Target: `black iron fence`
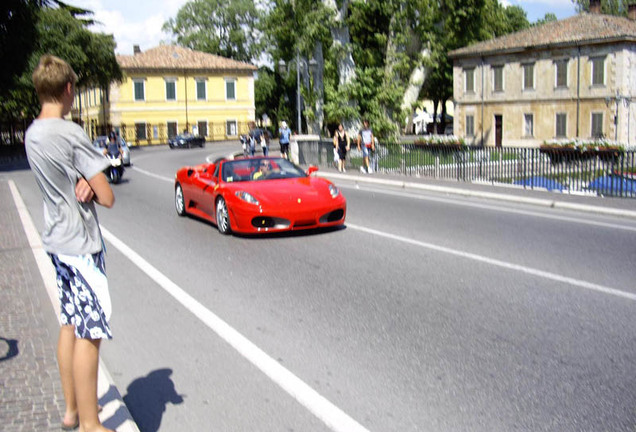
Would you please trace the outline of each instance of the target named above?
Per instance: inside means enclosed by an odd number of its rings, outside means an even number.
[[[440,145],[394,144],[390,145],[378,145],[377,150],[371,158],[372,170],[385,173],[472,182],[511,184],[530,189],[545,189],[553,191],[636,198],[636,151],[617,148],[568,148],[564,147],[522,148],[505,147],[501,148]],[[334,166],[333,145],[331,139],[318,142],[299,142],[299,163],[304,164],[317,164],[323,166]],[[363,162],[361,153],[353,145],[347,157],[347,169],[359,169]]]
[[[473,147],[460,145],[438,144],[399,143],[395,144],[380,144],[371,159],[372,170],[385,173],[473,182],[512,184],[531,189],[537,188],[570,193],[586,193],[610,196],[636,198],[636,150],[626,150],[619,148],[570,148],[566,147],[514,148]],[[176,131],[163,124],[134,124],[119,126],[117,130],[132,145],[147,145],[164,144]],[[24,158],[24,134],[30,122],[21,121],[12,124],[0,123],[0,162],[4,162]],[[329,140],[298,141],[298,157],[300,165],[334,166],[333,142]],[[238,135],[247,133],[249,124],[236,122],[201,125],[200,135],[205,136],[207,141],[238,139]],[[362,154],[353,146],[347,157],[347,169],[359,169],[363,164]],[[89,137],[105,134],[107,129],[95,127],[89,131]]]

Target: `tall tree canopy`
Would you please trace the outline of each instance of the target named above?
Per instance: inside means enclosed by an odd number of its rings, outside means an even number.
[[[258,61],[261,51],[259,24],[261,15],[253,0],[190,0],[178,11],[177,16],[164,24],[163,28],[174,35],[178,44],[193,49],[242,61]]]
[[[29,2],[19,2],[14,12],[22,13],[25,8],[33,7],[33,28],[24,30],[33,33],[33,43],[24,60],[24,65],[19,72],[15,72],[9,85],[5,90],[6,97],[0,107],[0,119],[9,119],[21,116],[29,118],[35,116],[39,110],[39,105],[31,79],[31,74],[43,54],[47,53],[55,55],[65,60],[73,67],[79,78],[78,86],[95,86],[106,88],[111,81],[122,79],[122,74],[114,54],[115,44],[112,35],[98,34],[88,31],[87,26],[93,22],[88,11],[68,6],[60,2],[37,2],[37,4],[26,4]],[[3,58],[5,65],[11,63],[7,58]]]
[[[601,3],[601,13],[610,15],[623,16],[627,16],[628,10],[628,6],[632,0],[602,0]],[[578,12],[589,12],[590,8],[589,9],[590,0],[572,0],[572,3],[574,3]]]

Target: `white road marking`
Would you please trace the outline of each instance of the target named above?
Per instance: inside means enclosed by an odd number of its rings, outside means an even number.
[[[404,192],[383,190],[369,186],[361,189],[358,181],[354,186],[356,190],[370,191],[395,196],[401,196],[409,198],[432,201],[483,209],[514,214],[518,214],[568,222],[572,222],[582,224],[622,230],[636,232],[636,227],[630,226],[583,219],[572,217],[549,214],[526,210],[520,210],[485,204],[471,202],[467,202],[456,199],[425,196]],[[174,183],[174,179],[161,176],[139,168],[133,167],[133,169],[139,172],[166,182]],[[351,186],[341,186],[342,189],[351,188]]]
[[[329,427],[332,431],[341,432],[369,432],[369,431],[288,370],[208,309],[173,282],[133,250],[102,226],[102,233],[105,239],[144,272],[162,288],[250,362]]]
[[[60,324],[60,304],[57,291],[56,272],[48,255],[44,250],[40,236],[13,180],[9,180],[8,184],[31,249],[35,259],[46,290],[56,315],[57,319]],[[101,420],[111,419],[116,416],[121,422],[117,428],[118,432],[140,432],[122,399],[121,395],[116,387],[112,378],[101,358],[100,357],[98,372],[98,396],[105,406],[99,416]],[[107,394],[110,395],[107,400],[103,400]]]
[[[595,291],[626,298],[630,300],[636,300],[636,294],[556,274],[474,254],[415,240],[348,223],[347,227],[372,234],[446,253],[474,260],[544,278]],[[514,213],[578,223],[632,231],[636,231],[633,227],[626,226],[555,215],[548,215],[536,212],[510,209],[476,203],[467,203],[450,199],[415,196],[419,199],[423,199],[446,202],[453,204],[483,208],[496,211]],[[168,179],[140,170],[142,172],[164,180]],[[406,193],[382,191],[382,193],[393,194],[404,194]],[[357,182],[355,188],[359,188]]]
[[[453,249],[392,234],[348,223],[346,223],[347,228],[356,230],[389,239],[456,256],[524,273],[579,287],[636,301],[636,294],[568,277],[503,261],[471,253]]]
[[[132,169],[141,173],[157,179],[171,183],[174,183],[174,178],[170,178],[158,175],[148,171],[136,167],[132,167]]]
[[[365,191],[370,191],[374,193],[379,193],[392,196],[400,196],[408,198],[438,202],[461,206],[476,208],[521,215],[538,217],[548,219],[602,227],[636,232],[636,227],[627,225],[623,225],[603,222],[553,214],[542,213],[534,211],[508,208],[492,205],[462,201],[458,199],[427,196],[418,195],[414,193],[403,192],[370,187],[360,188],[359,184],[355,184],[355,189]],[[354,188],[353,186],[338,186],[343,189]]]

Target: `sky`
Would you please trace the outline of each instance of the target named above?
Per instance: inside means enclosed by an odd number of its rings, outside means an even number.
[[[167,42],[171,40],[170,35],[163,32],[161,28],[166,21],[174,17],[187,0],[65,0],[69,4],[93,11],[95,20],[102,23],[93,27],[93,31],[114,35],[117,44],[116,53],[129,55],[133,54],[133,45],[139,45],[142,51],[158,46],[162,42]],[[576,14],[574,3],[570,0],[499,0],[504,5],[515,5],[520,6],[526,11],[528,20],[532,23],[544,17],[546,13],[553,12],[560,20]]]

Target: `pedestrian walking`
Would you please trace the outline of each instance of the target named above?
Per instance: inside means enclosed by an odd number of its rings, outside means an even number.
[[[286,159],[289,159],[289,152],[290,140],[292,133],[291,129],[288,128],[286,121],[282,121],[281,126],[279,130],[279,139],[281,156]]]
[[[362,151],[363,157],[363,166],[360,167],[361,172],[373,173],[369,160],[375,150],[375,142],[372,130],[369,125],[369,121],[365,118],[363,121],[363,128],[359,132],[357,142],[357,148]]]
[[[350,148],[350,142],[349,137],[346,131],[345,131],[342,123],[340,123],[334,135],[334,149],[336,150],[338,158],[338,165],[337,167],[340,172],[346,172],[345,166],[346,162],[346,155]]]
[[[263,154],[266,158],[268,155],[269,145],[271,136],[269,130],[265,129],[262,136],[261,143]]]
[[[106,157],[92,145],[88,137],[80,126],[63,118],[70,112],[74,100],[77,75],[65,61],[51,55],[43,55],[31,77],[41,105],[41,111],[26,132],[25,143],[27,157],[43,197],[45,226],[41,240],[55,267],[61,310],[61,323],[57,351],[58,364],[66,408],[61,426],[63,430],[72,430],[81,426],[82,431],[106,432],[98,417],[97,392],[97,379],[100,343],[102,339],[112,339],[110,326],[111,306],[105,269],[103,244],[94,203],[110,208],[114,203],[114,196],[106,177],[102,171],[111,164]]]
[[[255,155],[256,145],[260,144],[263,138],[261,129],[257,128],[255,122],[250,122],[250,129],[249,133],[250,143],[250,155],[253,156]]]

